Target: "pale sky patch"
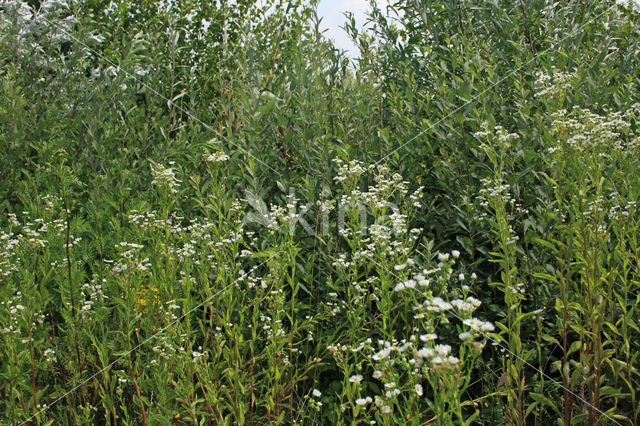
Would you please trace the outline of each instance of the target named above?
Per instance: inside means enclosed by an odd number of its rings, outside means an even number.
[[[354,14],[358,28],[362,28],[366,20],[367,11],[370,10],[370,4],[368,0],[320,0],[318,7],[318,16],[322,19],[321,28],[328,30],[325,34],[326,37],[334,40],[336,47],[346,50],[348,55],[352,58],[358,56],[358,50],[342,27],[347,20],[343,13],[348,11]],[[379,0],[377,3],[379,8],[384,9],[389,0]]]

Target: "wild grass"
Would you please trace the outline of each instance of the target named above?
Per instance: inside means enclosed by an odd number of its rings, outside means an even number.
[[[640,422],[639,295],[640,102],[638,98],[639,16],[636,9],[612,2],[397,2],[384,11],[374,7],[365,31],[349,19],[345,26],[361,49],[353,62],[323,38],[313,4],[241,1],[235,5],[178,1],[171,8],[145,2],[11,1],[0,6],[0,422],[11,424],[631,424]]]

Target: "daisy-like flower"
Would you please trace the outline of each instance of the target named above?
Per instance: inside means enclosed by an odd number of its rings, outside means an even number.
[[[400,394],[400,390],[396,388],[395,389],[389,390],[385,392],[385,397],[388,399],[390,399]]]
[[[477,299],[470,296],[468,298],[467,296],[466,302],[471,304],[472,305],[477,308],[478,307],[481,305],[481,301]]]
[[[472,319],[467,319],[463,321],[464,324],[472,328],[473,330],[478,331],[492,331],[495,329],[494,325],[490,322],[485,322],[480,320],[476,318],[470,318]]]
[[[426,302],[428,303],[427,308],[428,309],[426,310],[439,312],[448,310],[452,309],[452,305],[441,298],[440,297],[436,297],[430,302]]]
[[[461,311],[473,311],[475,308],[472,304],[465,301],[458,299],[456,299],[450,302],[456,308]]]
[[[442,262],[446,262],[449,258],[449,254],[447,253],[443,254],[441,253],[439,254],[438,255],[438,260]]]
[[[412,343],[410,342],[405,342],[404,344],[399,347],[398,348],[398,352],[403,352],[407,349],[412,346]]]
[[[447,363],[452,365],[457,364],[460,362],[459,358],[458,358],[454,356],[448,356],[446,360]]]
[[[390,349],[388,348],[384,348],[386,349],[381,350],[372,356],[372,357],[375,361],[379,361],[385,358],[389,355],[390,351]]]
[[[223,152],[215,152],[206,157],[206,161],[214,163],[217,163],[225,161],[229,159],[228,155],[227,155]]]
[[[432,348],[422,348],[417,352],[417,356],[420,358],[430,358],[434,356],[435,354],[435,350]]]
[[[418,280],[418,285],[423,286],[428,286],[430,284],[430,280],[428,279],[423,279],[425,278]]]
[[[468,326],[477,331],[479,331],[481,326],[483,322],[479,320],[476,318],[473,318],[469,319],[464,319],[463,324]]]
[[[416,384],[414,387],[414,389],[416,393],[419,397],[422,397],[423,395],[423,388],[421,384]]]
[[[467,332],[463,332],[458,335],[459,339],[463,341],[468,341],[472,339],[472,337],[471,333]]]
[[[321,390],[320,392],[318,389],[313,389],[312,394],[314,397],[318,398],[322,396]]]
[[[50,362],[54,362],[57,360],[55,356],[55,350],[51,349],[52,348],[47,348],[44,352],[44,356],[45,356],[47,361]]]
[[[447,367],[455,365],[459,363],[460,361],[457,357],[453,356],[442,357],[438,356],[434,358],[433,357],[432,361],[432,365],[442,367]]]
[[[449,355],[451,351],[451,346],[449,345],[443,344],[439,344],[434,347],[434,349],[438,355],[443,356],[443,357]]]
[[[361,375],[352,375],[349,379],[349,380],[351,383],[355,383],[357,384],[362,382],[363,380],[363,376]]]
[[[481,327],[481,331],[493,331],[495,330],[495,326],[490,322],[483,322],[482,326]]]
[[[422,340],[424,342],[432,341],[438,338],[437,334],[433,333],[428,333],[430,334],[426,334],[420,335],[420,340]]]
[[[371,397],[369,396],[368,396],[364,398],[359,398],[355,400],[356,405],[360,406],[364,406],[372,402],[373,401]]]

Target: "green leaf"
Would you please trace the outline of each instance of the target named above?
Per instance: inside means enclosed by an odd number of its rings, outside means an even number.
[[[550,274],[546,273],[534,273],[534,277],[549,281],[553,282],[554,283],[559,284],[559,282],[557,279],[557,278]]]
[[[542,394],[536,393],[531,391],[528,395],[537,403],[553,409],[555,412],[557,409],[557,404],[553,403],[548,397]]]
[[[567,355],[568,355],[581,349],[582,345],[582,342],[578,340],[573,342],[572,343],[568,351],[567,350]]]

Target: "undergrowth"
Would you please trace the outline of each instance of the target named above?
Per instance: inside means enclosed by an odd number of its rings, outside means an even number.
[[[351,60],[323,37],[313,2],[195,2],[10,1],[0,4],[0,421],[9,424],[633,424],[640,422],[639,304],[640,300],[640,180],[639,17],[636,8],[611,1],[397,2],[382,10],[373,4],[364,30],[348,14],[344,28],[358,44],[358,57]]]

